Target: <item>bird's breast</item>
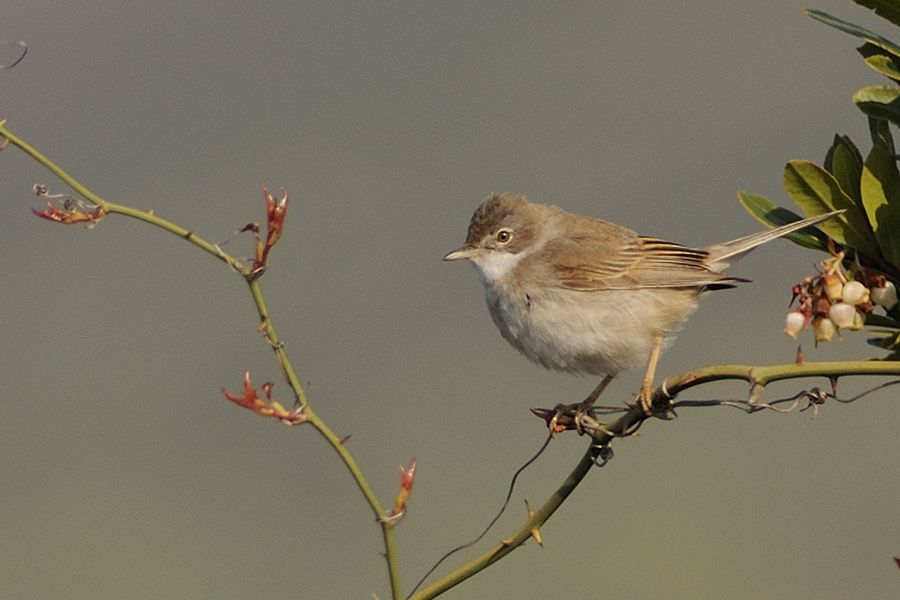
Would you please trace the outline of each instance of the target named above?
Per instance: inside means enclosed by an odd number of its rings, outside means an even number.
[[[615,374],[622,370],[637,367],[646,361],[656,336],[669,337],[695,304],[684,294],[663,294],[632,290],[628,291],[582,292],[558,289],[524,288],[507,284],[485,286],[487,304],[493,320],[504,339],[530,360],[550,369],[595,374]],[[676,314],[667,314],[673,309]]]

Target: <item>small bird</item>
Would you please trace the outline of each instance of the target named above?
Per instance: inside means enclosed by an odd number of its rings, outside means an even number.
[[[503,338],[530,360],[548,369],[605,376],[582,404],[588,408],[619,372],[646,363],[647,367],[637,401],[648,416],[653,414],[651,403],[654,374],[661,350],[696,309],[699,297],[706,291],[730,288],[748,280],[720,274],[734,261],[761,244],[831,218],[842,211],[820,215],[740,238],[697,249],[637,234],[632,230],[600,219],[569,213],[555,206],[530,202],[522,195],[501,192],[485,199],[472,216],[464,245],[446,254],[444,261],[469,260],[476,267],[485,290],[488,309]]]

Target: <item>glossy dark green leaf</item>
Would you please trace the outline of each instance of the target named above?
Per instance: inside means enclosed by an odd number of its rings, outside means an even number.
[[[895,123],[900,123],[900,88],[885,86],[867,86],[857,91],[852,98],[854,103],[867,115],[875,118],[888,120]]]
[[[856,146],[848,136],[835,135],[833,143],[827,152],[824,164],[825,169],[833,175],[844,192],[859,204],[861,203],[860,184],[860,178],[862,173],[863,161],[861,154]]]
[[[877,331],[873,330],[874,333],[896,333],[899,328],[900,330],[900,322],[889,316],[876,313],[871,313],[866,318],[865,322],[867,326],[890,328]]]
[[[894,55],[875,45],[867,42],[867,43],[858,48],[858,52],[863,56],[866,63],[870,68],[896,82],[900,82],[900,61]]]
[[[889,334],[882,337],[875,337],[869,338],[865,341],[871,345],[884,349],[891,350],[900,349],[900,333],[896,332],[889,332]]]
[[[883,144],[876,144],[867,158],[861,178],[861,189],[863,204],[869,223],[877,241],[883,257],[892,265],[900,265],[900,176],[895,159]]]
[[[845,32],[865,40],[883,49],[896,57],[900,58],[900,46],[881,36],[869,30],[857,25],[842,20],[820,11],[808,9],[804,9],[804,12],[814,19]]]
[[[896,154],[890,124],[888,121],[869,116],[868,121],[872,143],[873,145],[882,145],[887,148],[890,154]]]
[[[800,220],[801,216],[785,208],[776,205],[764,197],[738,190],[738,197],[739,201],[748,213],[768,228],[773,228]],[[827,251],[827,235],[817,229],[810,228],[805,231],[790,234],[784,237],[801,246],[816,250]]]
[[[818,226],[837,242],[873,256],[877,256],[877,246],[862,207],[858,205],[844,192],[833,176],[824,169],[810,161],[794,160],[787,163],[784,174],[784,185],[789,194],[807,216],[813,216],[839,209],[845,209],[846,213],[822,223]]]
[[[890,21],[894,24],[900,26],[900,4],[895,0],[853,0],[858,4],[872,10],[878,15]]]

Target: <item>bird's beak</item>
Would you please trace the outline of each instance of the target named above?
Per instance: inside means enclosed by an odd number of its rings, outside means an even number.
[[[479,248],[473,248],[465,245],[450,252],[442,258],[445,261],[450,261],[471,259],[479,254]]]

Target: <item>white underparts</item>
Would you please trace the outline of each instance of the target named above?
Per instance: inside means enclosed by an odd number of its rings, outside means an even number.
[[[502,251],[491,251],[479,256],[473,260],[485,284],[495,285],[508,276],[528,253],[527,252],[513,253]]]

